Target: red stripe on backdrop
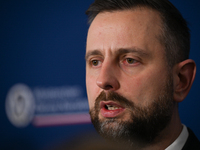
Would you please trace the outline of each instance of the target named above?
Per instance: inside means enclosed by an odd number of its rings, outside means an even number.
[[[91,123],[90,115],[85,113],[86,114],[70,114],[54,115],[40,115],[36,116],[33,118],[33,122],[32,122],[34,126],[40,127],[43,126],[54,126],[65,125],[80,124],[84,124]]]

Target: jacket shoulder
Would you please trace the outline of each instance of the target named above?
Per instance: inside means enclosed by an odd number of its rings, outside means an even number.
[[[193,131],[189,128],[187,128],[189,133],[189,136],[182,150],[200,150],[200,142],[196,136],[195,135]]]

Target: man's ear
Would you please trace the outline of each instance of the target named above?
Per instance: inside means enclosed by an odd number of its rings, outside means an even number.
[[[178,64],[173,68],[174,78],[174,99],[176,102],[180,102],[184,100],[188,94],[190,90],[192,85],[195,78],[196,72],[196,65],[194,61],[190,59],[186,59],[188,60],[183,61]]]

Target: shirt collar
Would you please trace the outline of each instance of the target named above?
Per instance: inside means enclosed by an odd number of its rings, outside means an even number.
[[[187,128],[184,124],[183,127],[183,128],[181,133],[177,139],[169,146],[164,150],[181,150],[186,142],[189,135]]]

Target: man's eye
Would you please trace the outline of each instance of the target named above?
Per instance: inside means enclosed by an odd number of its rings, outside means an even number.
[[[135,61],[135,59],[129,58],[126,59],[126,60],[128,64],[133,64]]]
[[[93,66],[98,66],[99,64],[99,60],[92,60],[92,62],[91,62]]]

